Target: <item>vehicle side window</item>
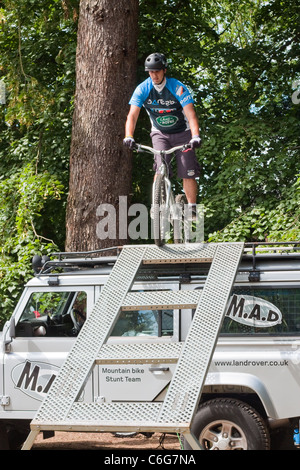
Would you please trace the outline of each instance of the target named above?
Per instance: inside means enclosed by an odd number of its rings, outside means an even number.
[[[139,310],[135,311],[122,311],[112,332],[111,336],[148,336],[146,335],[162,337],[163,336],[173,336],[173,310]]]
[[[86,292],[49,292],[33,292],[26,305],[19,321],[16,326],[16,336],[30,337],[33,336],[46,336],[50,337],[65,336],[77,336],[86,317],[87,303],[87,297]]]
[[[300,288],[285,288],[249,287],[238,287],[234,289],[228,303],[221,333],[245,335],[300,335]]]

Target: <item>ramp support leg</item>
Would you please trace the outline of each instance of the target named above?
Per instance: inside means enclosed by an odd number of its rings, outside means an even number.
[[[22,450],[30,450],[36,438],[40,431],[38,430],[33,430],[35,431],[31,431],[28,436],[22,447]]]
[[[199,441],[191,431],[190,430],[182,433],[184,437],[193,450],[204,450]]]

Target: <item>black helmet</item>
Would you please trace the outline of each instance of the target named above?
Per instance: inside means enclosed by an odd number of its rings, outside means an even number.
[[[145,71],[152,71],[161,70],[167,68],[167,61],[164,55],[160,53],[153,53],[148,56],[145,61]]]

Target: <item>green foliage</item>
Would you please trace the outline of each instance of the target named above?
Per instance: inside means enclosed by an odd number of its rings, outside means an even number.
[[[48,211],[49,203],[55,201],[58,205],[61,198],[63,188],[62,184],[52,176],[46,173],[36,175],[34,165],[28,164],[21,170],[15,173],[10,178],[4,179],[0,182],[0,236],[1,246],[0,269],[0,324],[12,313],[12,308],[19,295],[23,283],[32,275],[31,264],[32,257],[36,254],[46,254],[58,248],[54,242],[48,239],[38,232],[43,229],[42,215],[49,217],[48,224],[56,224],[56,215],[51,217],[51,212]]]
[[[6,105],[0,105],[0,240],[1,244],[0,261],[0,325],[4,322],[11,314],[23,284],[33,273],[31,266],[31,259],[34,254],[46,254],[59,248],[63,250],[65,233],[65,211],[68,180],[69,152],[75,81],[75,57],[78,2],[73,1],[47,0],[40,2],[36,0],[6,0],[0,3],[0,76],[6,87]]]
[[[293,83],[300,79],[299,48],[300,33],[298,3],[290,0],[220,0],[216,2],[209,0],[140,0],[138,82],[146,78],[144,67],[145,56],[154,51],[164,52],[169,60],[169,74],[189,85],[194,93],[203,143],[198,155],[202,171],[199,188],[199,202],[205,206],[205,239],[212,241],[247,240],[299,240],[299,209],[300,139],[299,128],[300,104],[292,101]],[[6,85],[6,105],[0,105],[0,289],[1,323],[10,314],[23,281],[31,274],[30,257],[36,253],[46,254],[57,247],[63,249],[70,144],[75,83],[75,61],[78,8],[79,0],[1,0],[0,5],[0,77]],[[134,155],[133,202],[150,204],[152,177],[152,159],[144,154]],[[135,137],[140,142],[149,143],[149,120],[143,110]]]
[[[6,85],[7,93],[7,102],[1,114],[0,174],[5,174],[9,171],[13,171],[25,162],[31,162],[34,158],[40,172],[46,169],[55,173],[60,171],[63,183],[68,184],[68,167],[71,130],[71,118],[73,110],[73,99],[75,80],[76,24],[62,9],[63,3],[59,0],[47,0],[41,3],[34,0],[6,0],[0,10],[1,25],[0,34],[0,45],[2,53],[0,59],[0,76]]]
[[[240,229],[233,236],[248,240],[263,240],[276,234],[277,221],[275,207],[290,206],[290,197],[297,201],[297,193],[290,193],[288,188],[296,182],[300,169],[299,151],[300,147],[299,121],[300,105],[292,102],[292,83],[300,77],[299,56],[298,52],[300,31],[297,3],[277,0],[270,1],[259,0],[231,1],[223,0],[216,2],[208,1],[154,0],[141,0],[140,77],[142,77],[143,60],[150,51],[157,50],[164,52],[171,62],[169,73],[191,86],[194,92],[203,145],[197,154],[203,171],[200,180],[199,201],[206,206],[205,231],[206,237],[220,230],[220,238],[228,234],[237,219]],[[253,230],[251,219],[262,212],[270,222],[265,230]],[[297,220],[297,214],[289,208],[291,218]]]
[[[300,178],[296,183],[284,191],[282,200],[278,202],[276,197],[268,199],[253,207],[236,216],[224,229],[209,235],[209,242],[244,241],[293,241],[300,240],[300,227],[299,223],[300,213]]]

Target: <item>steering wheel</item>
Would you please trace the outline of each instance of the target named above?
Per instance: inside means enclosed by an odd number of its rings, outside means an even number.
[[[75,308],[72,308],[70,314],[74,327],[76,332],[79,332],[85,320],[85,316],[83,315],[81,311]],[[81,324],[76,317],[76,316],[80,317],[83,321]]]

